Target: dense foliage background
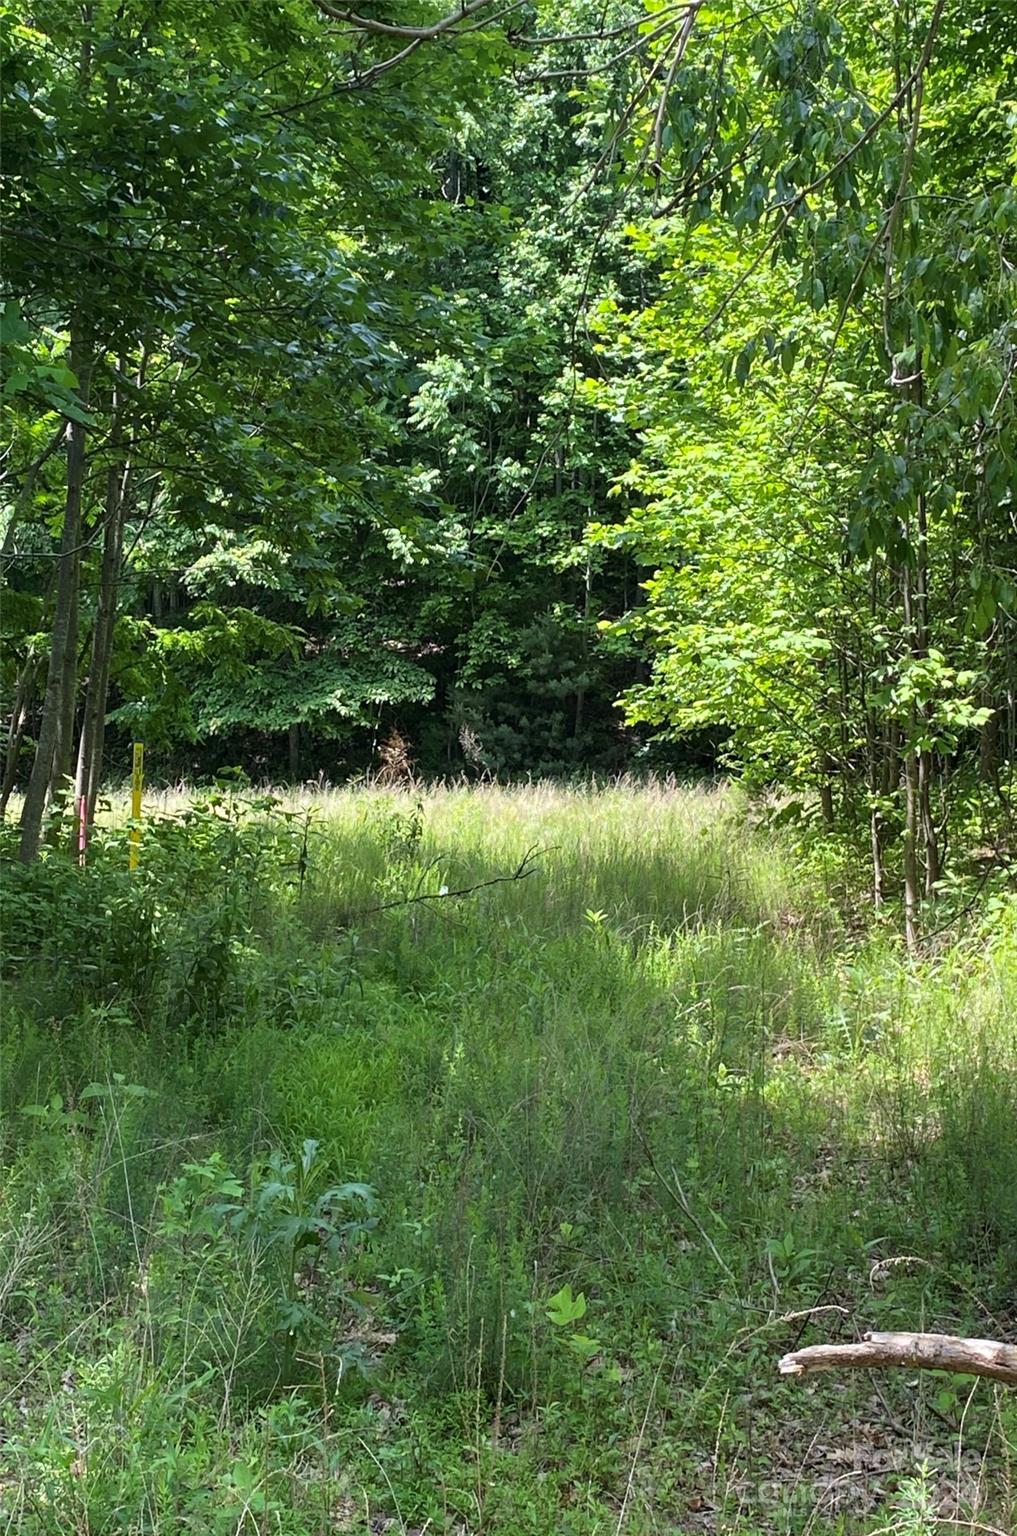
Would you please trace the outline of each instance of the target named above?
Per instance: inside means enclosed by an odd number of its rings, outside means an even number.
[[[0,0],[5,217],[0,302],[3,771],[0,787],[0,1526],[30,1536],[379,1536],[661,1536],[925,1536],[1017,1530],[1017,1396],[1000,1384],[926,1371],[785,1381],[775,1362],[801,1344],[903,1328],[1017,1339],[1017,916],[1013,779],[1017,757],[1017,6],[989,0],[459,0],[364,0]],[[124,792],[133,742],[146,745],[144,818]]]
[[[950,878],[1008,858],[1015,733],[1014,311],[1017,17],[999,4],[812,5],[660,4],[477,5],[443,16],[415,5],[362,15],[307,0],[263,0],[252,8],[138,0],[76,8],[42,3],[7,15],[4,158],[11,188],[5,250],[4,685],[9,722],[3,800],[21,786],[24,857],[72,779],[89,804],[140,737],[156,773],[199,775],[240,762],[253,777],[344,777],[389,753],[429,774],[525,775],[716,762],[796,793],[789,806],[866,853],[876,905],[902,886],[911,937],[921,901]]]

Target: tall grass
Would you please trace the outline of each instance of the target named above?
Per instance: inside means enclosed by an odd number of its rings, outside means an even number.
[[[745,822],[728,791],[621,785],[304,793],[273,809],[164,797],[136,879],[124,874],[123,813],[118,806],[84,874],[55,857],[5,883],[9,964],[4,1051],[0,1389],[0,1510],[18,1531],[572,1531],[872,1532],[938,1516],[1012,1529],[1016,1413],[1003,1394],[928,1378],[781,1383],[773,1361],[796,1340],[875,1326],[1007,1334],[1017,1310],[1017,955],[1007,914],[926,961],[907,961],[890,936],[843,923],[816,858]],[[340,1192],[349,1180],[374,1186],[377,1211]]]

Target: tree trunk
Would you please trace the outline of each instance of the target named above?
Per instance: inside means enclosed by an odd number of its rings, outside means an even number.
[[[888,755],[888,744],[885,738],[885,730],[881,731],[877,710],[870,697],[867,674],[864,664],[860,662],[860,706],[865,723],[867,783],[869,802],[869,829],[873,901],[875,910],[881,910],[885,899],[883,859],[883,838],[884,832],[880,800],[884,792],[885,759]],[[869,619],[874,630],[878,620],[880,589],[878,561],[875,556],[871,560],[869,591]]]
[[[939,839],[932,811],[931,793],[934,771],[934,759],[930,753],[924,751],[918,755],[918,804],[924,867],[926,898],[935,895],[935,887],[941,876],[941,861]]]
[[[112,393],[110,445],[112,459],[107,479],[104,539],[90,671],[83,716],[75,785],[75,803],[85,798],[87,828],[93,826],[103,763],[106,718],[123,555],[124,528],[129,504],[133,443],[125,444],[120,377],[127,374],[128,359],[121,355]],[[134,384],[139,393],[144,385],[148,351],[143,347]]]
[[[108,474],[106,516],[97,608],[93,631],[90,667],[83,711],[75,780],[75,804],[85,797],[87,826],[92,826],[102,767],[106,716],[123,542],[123,528],[129,467],[119,462],[111,467]]]
[[[575,696],[575,709],[573,725],[573,736],[578,738],[583,728],[585,707],[586,687],[586,669],[589,663],[589,622],[592,594],[592,566],[590,550],[587,550],[583,593],[582,680],[577,688]]]
[[[288,728],[288,752],[289,772],[291,779],[295,781],[299,777],[300,767],[300,727],[298,722],[293,722]]]
[[[991,710],[989,717],[981,727],[979,745],[979,778],[982,784],[987,784],[998,792],[1000,756],[1000,712],[997,696],[991,682],[987,681],[981,691],[979,702],[983,708]],[[987,644],[987,664],[991,665],[995,650],[995,633]]]
[[[930,750],[923,750],[918,757],[918,811],[924,867],[926,896],[931,897],[941,874],[941,859],[935,821],[932,811],[932,794],[935,776],[935,760]],[[914,623],[914,655],[923,659],[928,656],[929,605],[928,511],[925,493],[920,491],[917,498],[917,538],[915,556]],[[919,406],[924,408],[924,380],[921,357],[919,352],[915,397]],[[921,712],[927,725],[931,723],[932,705],[926,703]]]
[[[834,829],[836,820],[832,780],[830,774],[829,760],[824,759],[820,766],[820,773],[819,790],[821,814],[824,830],[831,833]]]
[[[82,498],[85,470],[86,425],[74,420],[68,426],[67,479],[63,527],[58,563],[54,620],[39,738],[21,817],[20,859],[27,864],[37,857],[45,808],[55,763],[60,763],[61,747],[60,736],[67,714],[66,690],[69,673],[68,657],[77,660],[77,592],[82,522]],[[71,366],[78,379],[78,398],[87,409],[91,365],[79,335],[71,343]]]
[[[921,813],[920,756],[917,745],[919,713],[917,704],[911,701],[908,712],[907,735],[903,757],[905,800],[905,818],[903,856],[905,937],[908,950],[917,948],[920,893],[918,846]],[[913,576],[910,560],[905,556],[900,579],[902,610],[907,647],[913,657],[917,654]]]
[[[900,779],[900,728],[898,720],[889,721],[885,734],[884,750],[880,780],[881,796],[888,798],[899,789]]]
[[[81,561],[80,548],[83,522],[79,521],[79,546],[74,558],[70,590],[70,611],[68,623],[68,638],[62,660],[61,701],[57,739],[50,772],[49,800],[66,797],[71,768],[77,699]]]
[[[870,842],[873,901],[875,911],[881,911],[885,899],[880,818],[877,805],[873,802],[870,811]]]
[[[34,693],[39,664],[37,657],[29,657],[18,679],[9,728],[2,787],[0,791],[0,820],[2,820],[17,778],[18,761],[30,704]]]
[[[879,761],[879,735],[877,718],[863,692],[862,705],[864,712],[866,736],[867,782],[869,805],[869,829],[873,899],[875,910],[880,910],[885,899],[882,848],[883,829],[880,805],[881,765]]]
[[[905,820],[903,854],[905,936],[908,949],[913,950],[917,947],[919,931],[918,920],[920,896],[918,849],[919,811],[919,782],[918,757],[913,749],[908,749],[904,761],[905,799]]]

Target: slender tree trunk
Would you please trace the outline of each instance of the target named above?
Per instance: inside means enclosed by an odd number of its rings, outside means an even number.
[[[78,684],[80,591],[81,564],[80,546],[74,557],[70,591],[70,613],[68,623],[68,638],[62,659],[61,701],[57,739],[50,771],[49,800],[66,798],[71,769]],[[79,523],[79,536],[83,528],[83,524]]]
[[[919,747],[921,712],[913,700],[908,707],[907,736],[903,758],[905,801],[905,819],[903,857],[905,936],[908,950],[916,949],[918,942],[921,893],[921,873],[920,846],[928,857],[925,841],[929,795],[927,766],[923,761],[926,755]],[[910,552],[905,556],[901,570],[900,590],[906,644],[912,660],[918,660],[925,655],[920,561],[913,562]]]
[[[288,728],[288,757],[290,778],[295,781],[298,777],[300,770],[300,727],[298,722],[293,722]]]
[[[0,787],[0,821],[4,816],[17,777],[19,756],[30,704],[34,693],[39,666],[38,657],[29,657],[18,679],[9,728],[2,787]]]
[[[865,697],[863,692],[862,704],[864,713],[866,737],[867,781],[869,804],[869,830],[873,901],[877,911],[883,906],[885,895],[883,861],[883,825],[880,805],[882,765],[879,759],[880,739],[876,714]]]
[[[919,904],[919,865],[918,856],[919,800],[918,755],[910,749],[906,755],[904,765],[905,793],[905,822],[903,855],[905,936],[908,950],[917,948],[919,930],[918,922]]]
[[[592,595],[592,568],[591,555],[588,549],[586,560],[583,597],[582,678],[575,694],[575,710],[573,726],[573,736],[578,737],[583,729],[586,691],[586,671],[589,661],[589,623]]]
[[[980,706],[991,711],[980,731],[979,752],[979,779],[982,785],[989,785],[997,796],[1001,795],[1000,772],[1001,721],[1004,711],[999,707],[999,691],[994,679],[996,654],[1003,622],[1002,616],[998,612],[985,641],[985,679],[980,692]],[[991,556],[991,534],[992,518],[986,490],[984,424],[980,422],[975,424],[975,476],[977,488],[975,503],[978,522],[978,548],[982,566],[988,566]],[[959,611],[955,603],[951,611]]]
[[[921,816],[920,757],[917,744],[919,714],[917,703],[911,702],[907,725],[907,742],[903,756],[905,800],[905,820],[903,854],[905,935],[908,950],[917,948],[919,929],[920,881],[918,849]],[[910,652],[915,653],[915,615],[912,566],[906,554],[901,572],[901,595],[905,631]]]
[[[873,901],[875,910],[879,912],[884,902],[884,878],[880,821],[877,806],[873,804],[870,813],[870,842]]]
[[[58,563],[53,630],[38,744],[22,811],[20,859],[28,864],[37,857],[46,802],[55,765],[60,762],[61,747],[60,734],[66,719],[68,706],[65,696],[69,674],[68,658],[77,659],[77,593],[82,523],[82,498],[85,470],[86,425],[73,420],[68,426],[67,475],[64,519]],[[80,333],[71,340],[71,366],[78,379],[78,397],[87,408],[91,366]]]
[[[110,445],[112,460],[107,479],[104,539],[88,687],[84,708],[75,785],[76,804],[85,797],[87,827],[93,825],[103,764],[106,719],[123,556],[124,529],[130,500],[133,443],[125,444],[121,387],[117,376],[112,395]],[[148,350],[143,346],[134,386],[140,392],[145,382]],[[129,361],[122,355],[119,360],[119,376],[126,376]]]
[[[900,786],[900,723],[894,720],[889,722],[884,734],[884,750],[880,778],[881,795],[887,798]]]
[[[123,462],[112,465],[108,474],[105,528],[96,615],[93,630],[90,666],[83,710],[75,779],[75,804],[85,797],[87,825],[93,822],[102,767],[105,727],[122,554],[124,518],[129,467]]]
[[[925,878],[925,895],[931,897],[941,874],[941,858],[932,806],[932,798],[936,774],[936,762],[931,750],[922,750],[918,758],[918,807]],[[915,554],[914,628],[914,655],[924,659],[928,654],[930,587],[928,543],[928,509],[926,494],[922,490],[917,497],[917,536]],[[920,408],[924,408],[924,379],[922,355],[920,351],[917,356],[917,378],[915,384],[915,400]],[[931,724],[933,706],[926,704],[921,711],[926,724]]]
[[[928,898],[935,894],[935,888],[941,877],[941,854],[938,833],[932,810],[932,787],[935,770],[934,760],[929,752],[923,752],[918,755],[918,783],[919,819],[924,867],[925,893]]]
[[[865,684],[862,684],[862,718],[865,722],[865,782],[868,789],[868,838],[873,869],[873,905],[877,912],[883,904],[883,820],[880,811],[880,792],[879,731],[877,727],[876,713],[865,695]]]
[[[824,754],[819,766],[819,789],[821,816],[824,828],[827,832],[831,832],[835,829],[836,820],[833,788],[832,771],[835,766],[829,757]]]
[[[853,794],[851,735],[849,729],[852,687],[848,652],[850,648],[844,624],[839,624],[840,633],[836,656],[838,688],[838,723],[839,753],[836,761],[832,761],[830,754],[826,754],[829,772],[838,774],[841,788],[841,811],[844,824],[851,825]],[[850,553],[845,546],[840,555],[839,583],[841,594],[845,591],[850,565]]]
[[[885,764],[879,759],[882,745],[884,758],[887,754],[886,734],[881,732],[876,708],[871,699],[865,665],[862,659],[859,667],[861,712],[865,723],[867,785],[869,800],[869,829],[873,901],[875,910],[881,910],[885,897],[883,861],[883,827],[880,802]],[[879,564],[874,556],[871,561],[869,592],[869,618],[873,630],[877,622],[879,603]],[[860,643],[862,658],[865,653],[864,637]]]
[[[897,379],[893,303],[895,239],[910,186],[920,127],[926,73],[944,9],[943,0],[937,0],[913,82],[898,110],[898,123],[905,145],[897,191],[886,222],[882,306],[883,341],[893,387],[910,387],[919,424],[908,429],[905,451],[912,461],[920,461],[922,454],[923,365],[920,350],[916,350],[915,381]],[[919,839],[924,856],[927,889],[931,888],[930,870],[938,870],[938,853],[931,811],[931,768],[918,746],[920,712],[915,702],[909,708],[904,756],[905,820],[904,850],[904,894],[906,943],[912,950],[918,943],[919,885]],[[926,508],[925,496],[918,494],[917,529],[906,528],[908,550],[902,565],[900,586],[906,642],[912,661],[926,655],[928,578]],[[902,72],[900,27],[904,12],[895,12],[894,69],[898,79]]]

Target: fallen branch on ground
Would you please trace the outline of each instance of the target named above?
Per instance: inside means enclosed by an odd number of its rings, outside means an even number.
[[[337,926],[345,927],[352,921],[394,909],[424,902],[460,899],[492,886],[520,881],[537,872],[538,866],[535,861],[542,855],[556,850],[552,847],[543,849],[535,847],[526,852],[517,868],[513,872],[492,877],[468,886],[455,889],[443,887],[439,891],[418,893],[398,898],[391,901],[345,914]]]
[[[777,1363],[781,1375],[801,1375],[820,1370],[846,1368],[880,1368],[935,1369],[987,1377],[1017,1387],[1017,1347],[996,1341],[930,1333],[870,1332],[859,1342],[835,1345],[816,1345],[787,1354]]]

